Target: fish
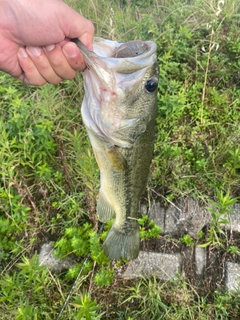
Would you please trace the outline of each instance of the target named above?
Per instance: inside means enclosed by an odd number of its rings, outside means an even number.
[[[96,208],[98,219],[104,223],[115,218],[112,226],[103,244],[104,253],[112,260],[123,258],[132,260],[138,257],[140,244],[138,217],[139,213],[139,203],[147,184],[153,154],[155,130],[155,121],[157,114],[157,93],[159,73],[159,68],[157,60],[157,45],[152,41],[135,40],[123,43],[101,38],[94,38],[93,51],[88,50],[78,39],[72,39],[79,47],[87,67],[83,73],[84,90],[85,92],[81,108],[82,119],[87,131],[100,172],[100,188],[97,200]]]

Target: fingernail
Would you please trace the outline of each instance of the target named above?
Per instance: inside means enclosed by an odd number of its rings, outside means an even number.
[[[51,45],[49,45],[45,47],[47,51],[52,51],[55,47],[54,43],[53,45],[52,43]]]
[[[23,58],[27,58],[28,56],[28,55],[25,49],[21,47],[20,47],[18,51],[19,56]]]
[[[67,43],[69,44],[65,45],[63,49],[67,56],[69,56],[71,58],[75,58],[77,57],[78,49],[75,44]]]
[[[28,49],[31,53],[32,55],[37,57],[41,55],[41,49],[38,47],[30,47],[32,46],[28,47]]]

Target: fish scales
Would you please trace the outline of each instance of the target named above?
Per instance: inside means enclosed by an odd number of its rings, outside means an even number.
[[[139,209],[139,201],[146,187],[153,153],[154,141],[154,127],[157,110],[157,94],[158,66],[156,56],[156,46],[154,42],[132,41],[123,44],[103,39],[95,39],[94,53],[85,48],[79,41],[75,41],[79,46],[88,67],[84,73],[84,82],[85,94],[82,106],[83,121],[86,127],[100,171],[100,189],[97,201],[97,213],[100,221],[105,222],[114,217],[116,217],[103,245],[106,255],[111,259],[118,259],[122,257],[128,259],[135,259],[139,252],[139,226],[137,221]]]

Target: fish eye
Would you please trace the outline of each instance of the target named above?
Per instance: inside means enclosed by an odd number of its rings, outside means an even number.
[[[158,86],[158,82],[156,78],[151,78],[147,80],[145,84],[145,89],[146,87],[147,92],[152,93],[156,90]]]

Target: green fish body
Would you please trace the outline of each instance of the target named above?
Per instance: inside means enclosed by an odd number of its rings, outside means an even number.
[[[90,51],[80,44],[80,48],[87,66],[84,72],[84,82],[85,94],[81,109],[82,115],[100,171],[100,189],[97,201],[97,214],[100,221],[105,222],[115,217],[113,225],[107,236],[103,245],[106,255],[111,259],[118,259],[122,257],[131,260],[137,258],[139,251],[139,227],[138,223],[139,201],[146,187],[153,153],[154,139],[154,128],[157,111],[157,99],[158,65],[156,55],[156,46],[154,42],[132,41],[123,44],[113,41],[96,38],[94,44],[94,52]]]

